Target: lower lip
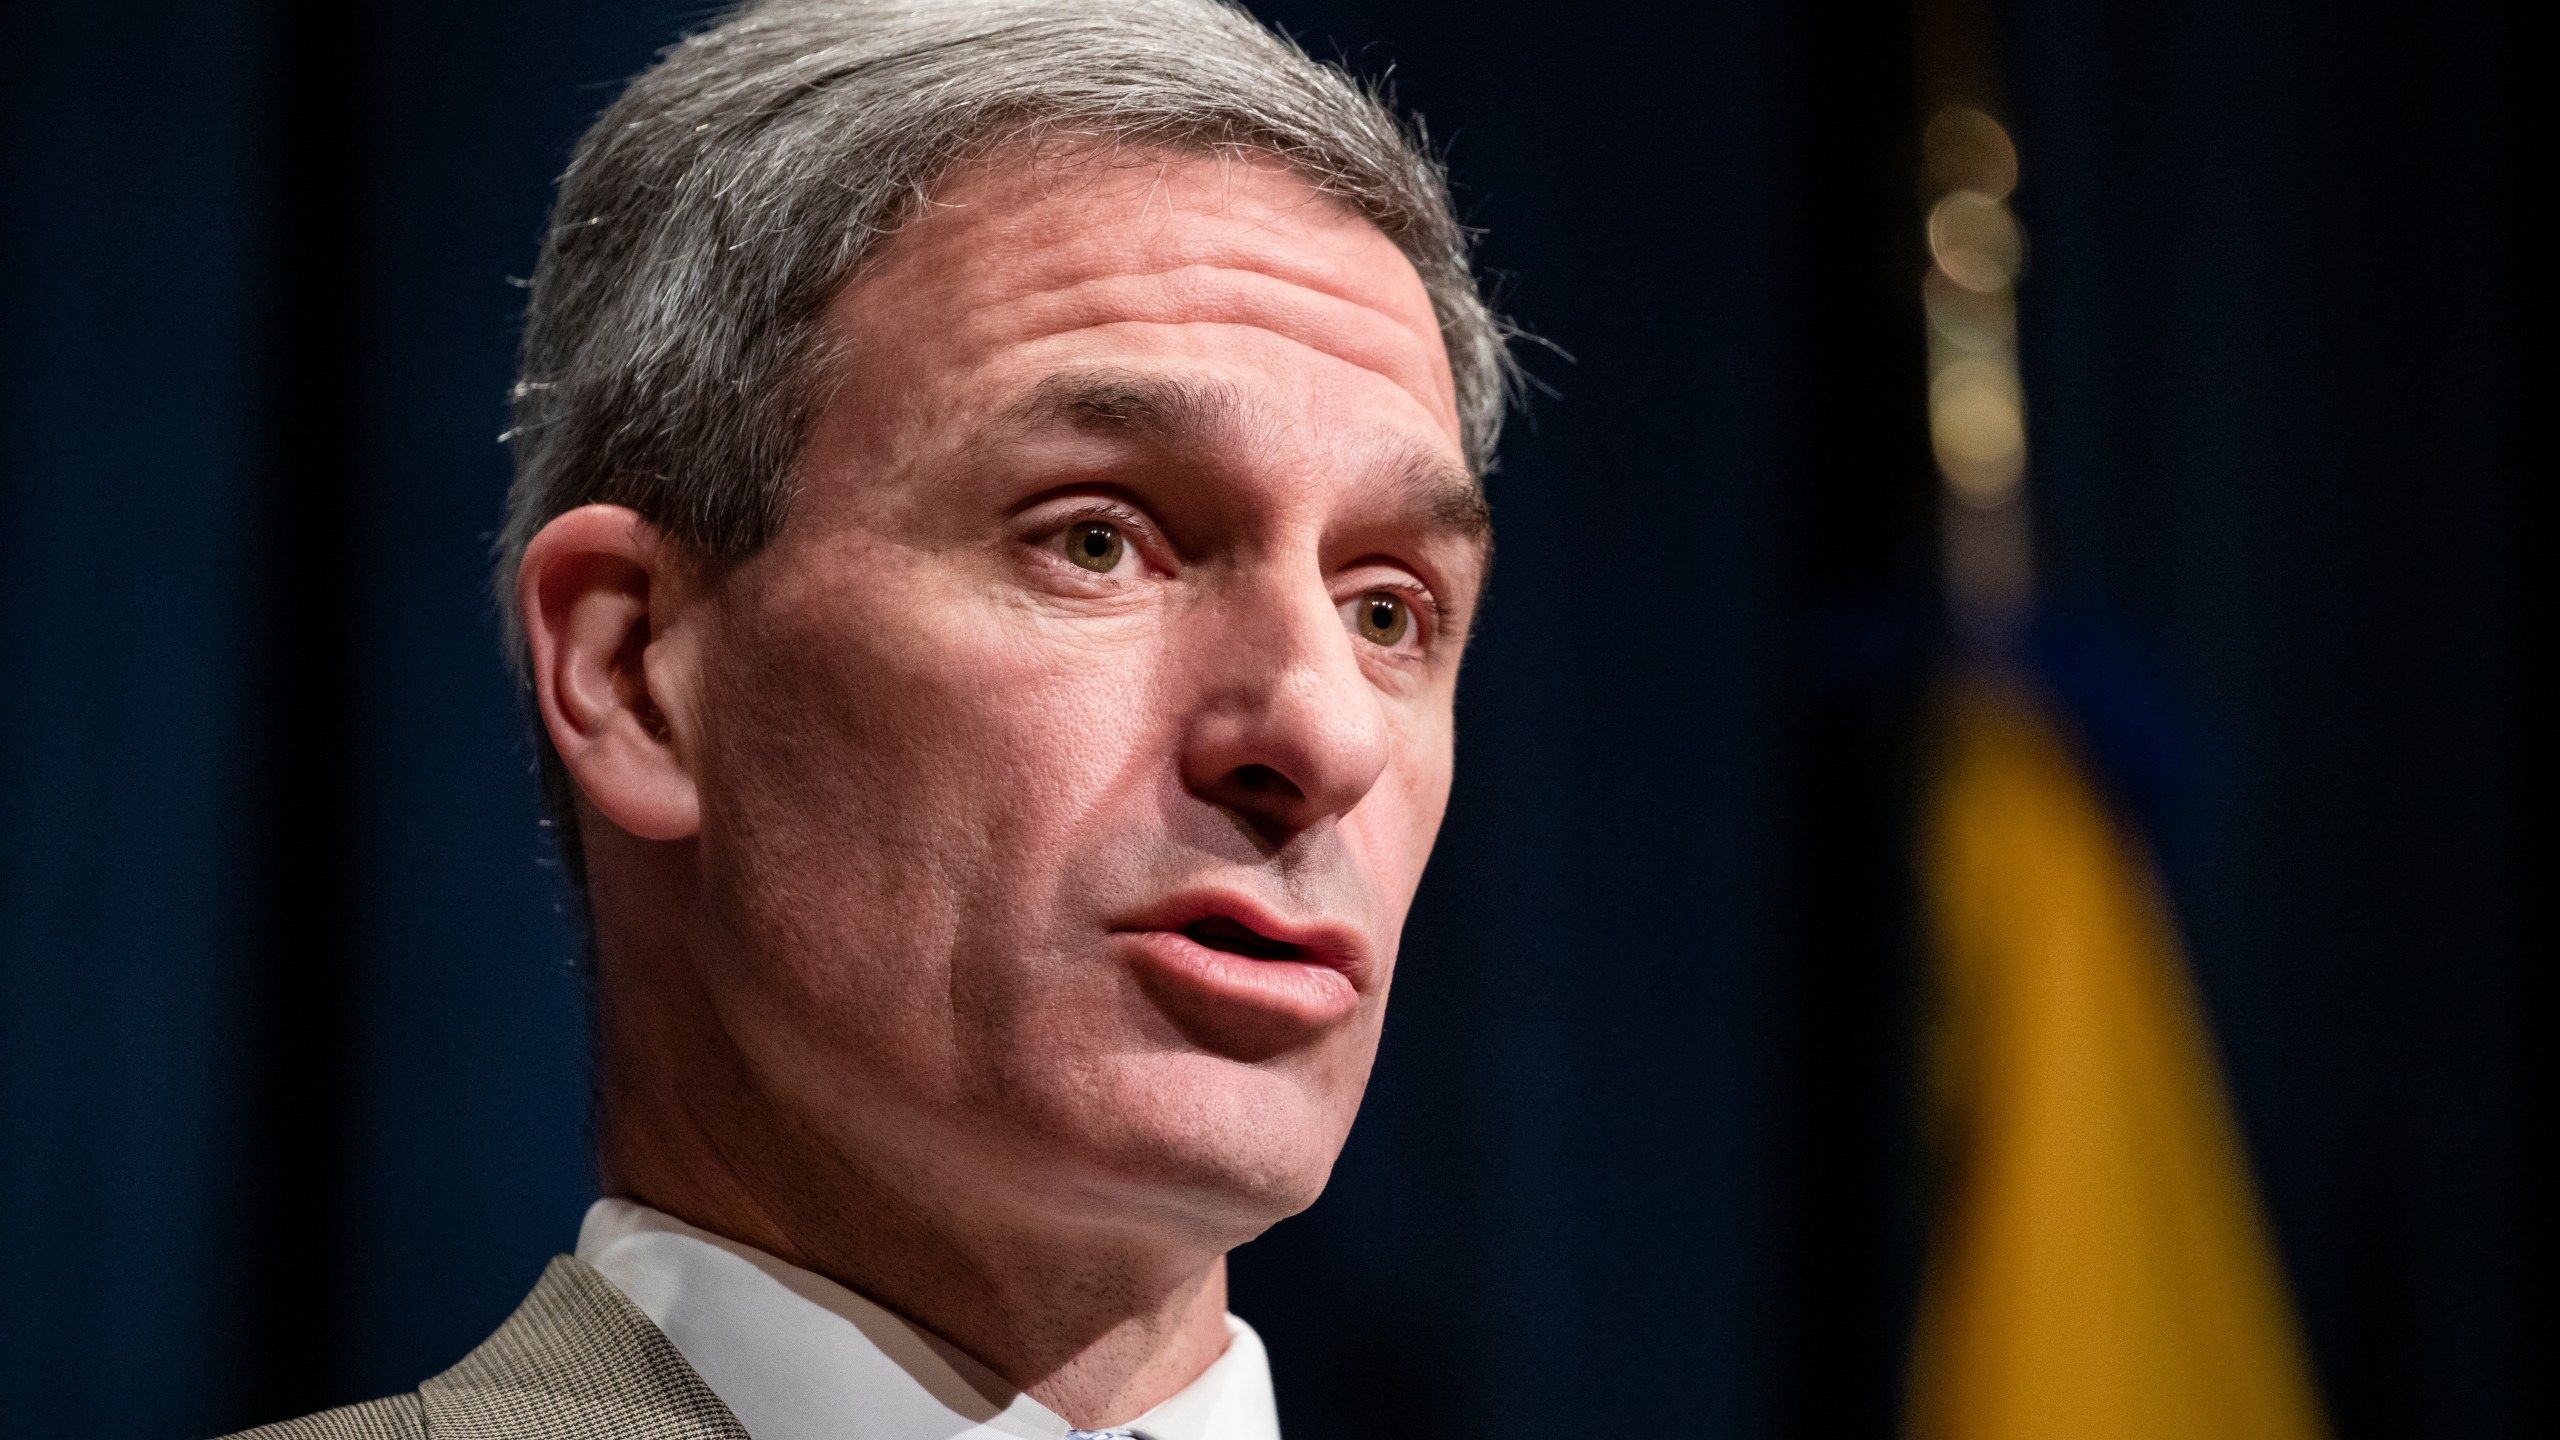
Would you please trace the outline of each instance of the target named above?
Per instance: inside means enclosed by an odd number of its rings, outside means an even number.
[[[1340,969],[1306,960],[1254,958],[1206,946],[1175,930],[1121,931],[1151,980],[1170,984],[1188,999],[1247,1011],[1314,1029],[1338,1022],[1357,1008],[1359,993]]]

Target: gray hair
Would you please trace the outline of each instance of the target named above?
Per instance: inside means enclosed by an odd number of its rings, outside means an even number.
[[[510,433],[516,469],[493,577],[512,659],[526,663],[514,581],[526,543],[554,517],[588,502],[625,504],[704,561],[743,558],[776,534],[790,503],[803,435],[837,368],[820,330],[828,302],[953,167],[1001,146],[1060,131],[1130,146],[1267,154],[1372,220],[1415,266],[1432,301],[1452,369],[1465,453],[1479,474],[1489,467],[1516,374],[1502,325],[1478,290],[1443,172],[1422,136],[1382,96],[1221,0],[756,0],[674,46],[629,86],[581,141],[563,178],[531,289]],[[566,776],[537,724],[546,783],[569,871],[583,879]]]

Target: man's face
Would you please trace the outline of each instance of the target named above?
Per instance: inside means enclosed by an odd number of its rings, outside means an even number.
[[[795,505],[776,542],[716,581],[698,678],[702,988],[757,1086],[794,1129],[899,1185],[1119,1224],[1149,1214],[1229,1245],[1314,1199],[1346,1135],[1372,1063],[1401,927],[1445,807],[1458,663],[1486,561],[1483,506],[1463,464],[1447,359],[1419,276],[1378,229],[1279,168],[1247,159],[1149,155],[985,164],[953,180],[829,311],[845,382],[813,425]]]

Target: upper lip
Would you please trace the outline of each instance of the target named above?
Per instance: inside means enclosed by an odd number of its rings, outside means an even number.
[[[1361,989],[1372,965],[1368,945],[1356,929],[1335,922],[1291,920],[1246,894],[1222,888],[1186,891],[1113,928],[1118,930],[1187,932],[1206,921],[1225,921],[1241,927],[1261,942],[1293,952],[1258,958],[1283,958],[1324,965],[1341,972]],[[1192,936],[1204,943],[1216,937]]]

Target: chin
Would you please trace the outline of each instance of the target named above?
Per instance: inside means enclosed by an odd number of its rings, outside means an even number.
[[[1040,1108],[1048,1119],[1028,1141],[1054,1159],[1065,1156],[1084,1181],[1066,1188],[1084,1193],[1113,1224],[1144,1217],[1194,1230],[1199,1241],[1224,1251],[1313,1204],[1321,1193],[1345,1139],[1359,1093],[1340,1095],[1312,1067],[1248,1064],[1196,1051],[1157,1051],[1120,1057]]]

